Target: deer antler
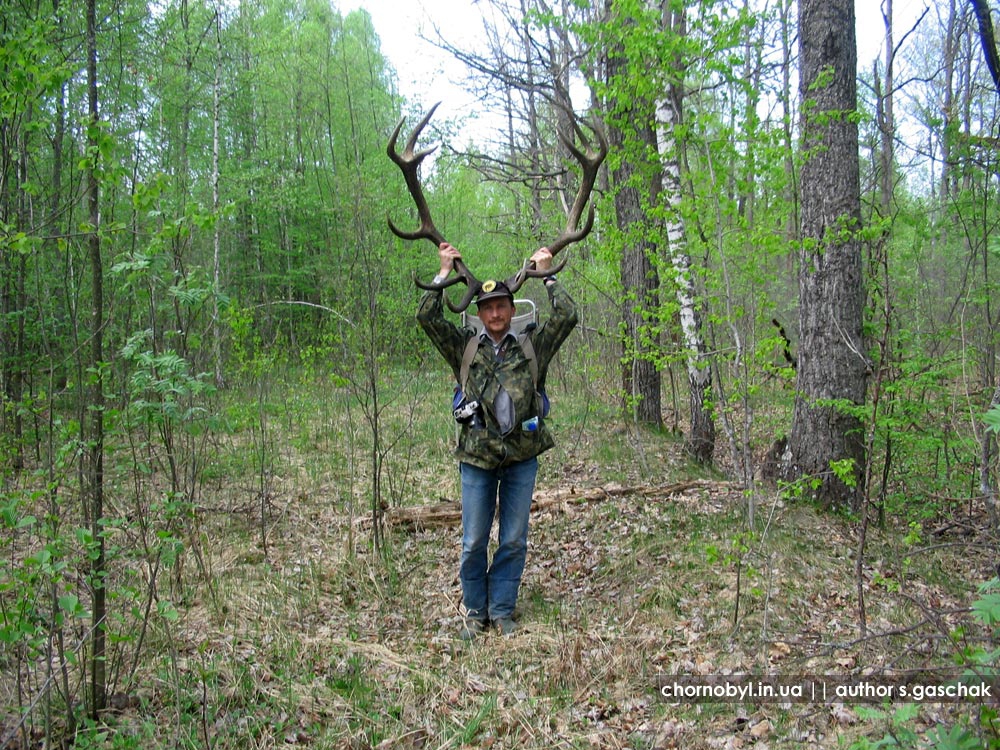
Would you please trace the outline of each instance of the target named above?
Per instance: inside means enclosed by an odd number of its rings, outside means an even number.
[[[566,229],[547,247],[553,256],[567,246],[584,238],[591,230],[594,220],[594,206],[590,206],[586,220],[582,227],[578,226],[594,186],[599,168],[607,154],[608,146],[605,136],[598,127],[584,122],[595,135],[598,143],[596,152],[591,150],[590,142],[577,120],[573,117],[573,131],[583,145],[583,150],[577,148],[574,140],[560,134],[560,138],[581,166],[582,172],[580,186],[567,218]],[[436,146],[420,151],[415,150],[418,137],[431,118],[440,103],[431,107],[411,133],[401,154],[395,148],[405,117],[399,121],[388,142],[387,155],[402,171],[408,189],[417,208],[420,224],[417,230],[410,232],[400,231],[389,218],[388,227],[397,236],[405,240],[427,239],[437,247],[446,241],[434,225],[420,182],[418,172],[421,161],[436,150]],[[454,264],[456,276],[437,283],[424,283],[413,276],[417,287],[427,290],[441,290],[463,281],[468,287],[462,299],[456,305],[446,298],[447,306],[454,312],[464,312],[483,285],[460,259],[455,259]],[[505,282],[512,294],[519,289],[527,278],[547,276],[559,272],[566,264],[565,258],[559,265],[545,271],[537,270],[532,261],[527,261],[519,271]]]
[[[575,141],[560,133],[560,139],[580,165],[582,170],[581,183],[567,218],[566,226],[562,233],[547,246],[553,257],[565,247],[586,237],[592,229],[595,213],[593,204],[591,203],[583,227],[578,227],[584,209],[587,204],[595,184],[599,169],[608,152],[607,139],[599,127],[586,121],[582,121],[594,134],[597,141],[597,151],[592,151],[590,142],[577,119],[573,116],[572,121],[574,133],[582,143],[583,149],[577,148]],[[527,261],[517,273],[505,282],[512,293],[518,290],[527,278],[537,278],[559,273],[569,259],[565,256],[561,263],[544,271],[536,269],[533,262]]]
[[[436,150],[436,146],[420,151],[415,151],[417,139],[441,102],[432,106],[413,130],[401,155],[396,151],[396,142],[406,118],[402,118],[392,133],[387,146],[387,153],[390,159],[399,166],[409,191],[417,208],[420,224],[419,228],[412,232],[402,232],[388,219],[389,228],[398,237],[409,240],[426,239],[432,242],[436,247],[445,242],[444,236],[435,227],[419,180],[418,169],[423,159]],[[468,286],[466,292],[459,304],[454,305],[446,298],[447,305],[454,312],[461,312],[465,310],[479,291],[481,284],[461,260],[457,259],[453,262],[457,275],[436,284],[422,282],[414,276],[414,281],[419,288],[429,290],[441,290],[462,281]]]

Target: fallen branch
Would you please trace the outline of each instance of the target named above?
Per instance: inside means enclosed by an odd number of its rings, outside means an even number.
[[[628,495],[665,498],[695,488],[716,488],[728,491],[738,487],[733,483],[702,480],[691,480],[673,484],[653,486],[648,485],[630,486],[611,485],[603,487],[557,489],[536,491],[531,508],[533,513],[555,507],[575,505]],[[418,529],[456,525],[461,522],[461,506],[459,501],[443,500],[435,504],[390,509],[385,513],[384,520],[387,526],[399,526],[414,529]]]

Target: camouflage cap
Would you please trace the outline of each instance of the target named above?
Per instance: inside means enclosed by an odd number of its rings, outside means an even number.
[[[513,301],[513,295],[505,283],[492,280],[486,280],[481,286],[478,294],[476,298],[477,305],[485,301],[501,297],[506,297]]]

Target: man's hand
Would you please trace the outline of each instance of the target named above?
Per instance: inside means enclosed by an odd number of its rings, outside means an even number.
[[[438,276],[444,278],[450,274],[454,267],[455,260],[461,260],[461,253],[446,241],[439,246],[440,270]]]
[[[547,271],[551,268],[553,257],[552,253],[546,247],[542,247],[531,256],[530,261],[534,263],[536,269],[540,271]]]

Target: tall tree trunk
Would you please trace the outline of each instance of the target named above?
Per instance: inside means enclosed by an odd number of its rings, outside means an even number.
[[[1000,93],[1000,51],[997,46],[988,0],[970,0],[977,20],[979,32],[979,37],[985,60],[996,90]]]
[[[220,15],[217,11],[215,19],[216,54],[213,87],[213,102],[212,121],[213,125],[212,150],[212,198],[213,212],[217,219],[214,223],[213,232],[213,289],[212,346],[215,381],[217,387],[222,388],[224,384],[219,302],[221,286],[221,222],[218,218],[221,207],[219,186],[220,182],[220,139],[219,130],[221,115],[222,45]]]
[[[11,450],[10,467],[19,470],[23,464],[23,433],[22,400],[24,380],[24,318],[26,314],[24,307],[24,278],[26,270],[26,256],[14,248],[12,243],[6,241],[0,242],[0,429],[10,440],[5,441]],[[26,196],[23,187],[27,182],[29,116],[19,98],[11,96],[11,103],[0,111],[0,223],[23,230],[27,227]],[[6,70],[0,70],[6,81],[9,75]]]
[[[624,236],[634,238],[627,240],[621,256],[620,268],[623,291],[622,316],[623,326],[622,384],[624,399],[623,408],[634,422],[658,428],[662,427],[662,396],[660,375],[655,359],[660,344],[656,321],[659,305],[659,278],[652,261],[657,246],[647,238],[647,233],[631,231],[636,227],[647,226],[650,219],[643,203],[642,191],[630,184],[635,166],[624,160],[614,171],[613,180],[618,187],[614,200],[618,227]],[[620,128],[612,128],[609,134],[612,149],[617,147],[622,137]],[[636,129],[640,140],[656,139],[649,126]],[[651,190],[655,195],[655,185]]]
[[[527,168],[531,174],[542,174],[544,169],[542,162],[542,123],[539,114],[538,94],[536,90],[535,72],[541,61],[537,59],[532,44],[530,24],[525,20],[529,15],[530,9],[526,0],[521,0],[520,7],[522,22],[517,29],[519,47],[518,54],[523,56],[525,62],[523,84],[525,115],[528,127],[526,133],[528,140],[526,152],[520,158],[527,160]],[[543,225],[543,203],[542,194],[536,181],[529,192],[530,206],[530,224],[527,231],[536,235]],[[509,123],[511,149],[509,155],[511,163],[517,163],[519,159],[514,133],[512,108],[508,111],[511,116]]]
[[[877,351],[876,359],[877,367],[870,389],[870,415],[865,447],[867,459],[861,487],[860,501],[868,501],[872,487],[874,449],[880,422],[893,412],[894,406],[893,393],[884,388],[885,378],[893,373],[892,350],[894,315],[888,247],[891,227],[885,223],[885,230],[868,244],[868,306],[871,311],[869,339],[865,347],[867,351]],[[877,215],[885,222],[891,222],[895,177],[894,64],[895,56],[893,0],[883,0],[882,15],[885,30],[884,69],[884,90],[878,60],[873,63],[873,81],[875,100],[875,121],[879,140],[873,147],[877,194]],[[893,434],[891,430],[885,429],[882,474],[887,475],[891,467]],[[880,522],[884,514],[884,500],[886,488],[882,486],[877,504]],[[863,603],[863,591],[859,590],[859,598]],[[863,551],[863,539],[858,552]]]
[[[624,240],[620,268],[623,290],[622,311],[622,377],[623,410],[633,422],[662,428],[662,394],[660,373],[655,361],[660,343],[656,332],[659,303],[659,278],[653,262],[657,248],[649,229],[655,222],[647,209],[656,202],[662,177],[659,164],[643,156],[654,151],[656,143],[654,104],[637,95],[627,83],[628,66],[622,43],[611,44],[604,63],[605,73],[612,92],[623,86],[630,95],[610,104],[613,114],[609,119],[608,140],[612,152],[623,155],[611,169],[617,227]],[[614,13],[613,2],[608,1],[608,14]]]
[[[945,208],[954,192],[955,183],[953,179],[952,158],[952,149],[954,137],[955,106],[954,101],[956,62],[958,51],[958,12],[956,6],[957,0],[949,0],[948,16],[944,44],[944,56],[942,73],[944,99],[941,105],[941,114],[943,118],[941,153],[941,172],[939,204]]]
[[[885,31],[885,93],[878,91],[879,82],[876,74],[876,119],[879,132],[880,145],[879,150],[879,205],[883,218],[888,217],[893,193],[894,175],[894,144],[895,132],[894,109],[894,56],[895,52],[893,37],[893,0],[883,0],[883,16]]]
[[[782,136],[784,147],[784,168],[787,180],[784,199],[789,206],[796,206],[798,202],[798,194],[795,176],[796,169],[794,160],[795,148],[792,124],[793,118],[791,72],[794,66],[792,43],[793,30],[790,16],[791,12],[792,0],[780,0],[779,5],[781,48],[782,60],[781,65],[782,75],[780,99],[782,107]],[[795,210],[789,211],[786,227],[786,237],[790,243],[798,241],[800,236]],[[789,269],[790,273],[792,269],[790,260]]]
[[[658,148],[663,166],[662,181],[662,198],[670,209],[665,227],[667,257],[674,273],[684,347],[687,353],[687,370],[689,390],[690,430],[686,440],[686,450],[699,463],[712,463],[715,444],[715,426],[710,404],[711,372],[703,330],[698,292],[692,272],[693,266],[687,245],[685,224],[680,208],[682,200],[682,142],[677,136],[683,121],[683,89],[685,74],[684,60],[679,53],[672,66],[667,94],[657,108]],[[666,33],[681,40],[686,34],[686,9],[676,9],[664,3],[662,25]]]
[[[99,147],[99,121],[96,30],[96,0],[87,0],[87,77],[89,125],[88,134],[88,152],[93,161],[89,166],[87,178],[87,195],[90,226],[89,245],[92,283],[91,364],[94,379],[90,396],[89,456],[87,498],[92,539],[90,582],[93,592],[92,612],[91,697],[90,714],[95,720],[106,707],[106,607],[103,495],[104,407],[104,386],[102,374],[104,363],[103,340],[103,271],[101,251],[98,171]]]
[[[985,500],[994,528],[1000,528],[1000,503],[994,473],[994,460],[997,450],[997,438],[994,430],[980,429],[980,454],[979,458],[980,490]],[[980,42],[986,63],[995,87],[1000,93],[1000,54],[998,50],[989,6],[986,0],[971,0],[978,26]],[[993,385],[994,389],[989,406],[989,411],[1000,406],[1000,386],[997,382],[995,367],[996,342],[993,336],[989,336],[981,358],[983,382]],[[993,332],[990,298],[989,294],[983,295],[987,329]],[[988,289],[989,252],[983,252],[983,275]],[[984,237],[984,244],[989,244],[989,239]]]
[[[856,52],[854,0],[799,0],[801,122],[804,159],[800,180],[802,241],[799,254],[800,340],[797,374],[797,391],[789,448],[791,455],[788,476],[809,478],[806,491],[825,504],[859,507],[859,473],[864,465],[864,437],[856,408],[864,404],[867,366],[862,338],[863,299],[861,245],[857,234],[861,227],[858,132],[854,116],[856,109]]]
[[[11,466],[19,471],[24,465],[23,403],[26,371],[29,367],[25,337],[25,320],[27,313],[26,278],[28,270],[27,254],[18,252],[12,260],[13,274],[7,283],[11,284],[12,314],[5,320],[12,321],[10,341],[13,365],[10,369],[6,395],[11,409],[12,423],[13,454]],[[22,186],[29,184],[28,167],[30,144],[30,128],[22,127],[18,139],[16,206],[16,222],[19,227],[30,227],[30,203],[28,195]],[[30,107],[25,114],[25,125],[30,124],[32,115]]]

